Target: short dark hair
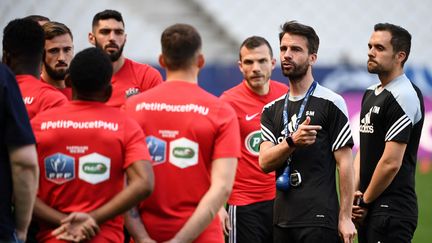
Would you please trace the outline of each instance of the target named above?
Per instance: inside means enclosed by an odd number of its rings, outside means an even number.
[[[77,54],[75,56],[71,62],[69,71],[70,73],[70,79],[72,83],[72,87],[78,92],[81,92],[87,94],[103,90],[108,86],[112,84],[110,83],[113,72],[112,64],[107,54],[103,50],[94,47],[90,47],[81,51]]]
[[[318,53],[319,43],[319,38],[315,31],[312,27],[302,24],[301,24],[296,21],[291,21],[284,23],[281,27],[281,31],[279,34],[279,41],[281,41],[283,37],[286,33],[295,35],[299,35],[305,37],[307,40],[307,45],[309,54]]]
[[[40,15],[28,15],[30,16],[26,16],[25,19],[29,19],[36,22],[43,21],[49,21],[51,20],[47,17]]]
[[[202,46],[202,42],[201,37],[197,30],[193,26],[186,24],[175,24],[170,26],[163,31],[161,38],[162,53],[167,69],[173,70],[177,70],[185,68],[189,66]]]
[[[115,10],[112,10],[108,9],[98,13],[94,16],[92,23],[92,26],[93,28],[97,26],[98,25],[100,20],[114,19],[120,22],[122,22],[124,28],[125,25],[121,13]]]
[[[43,29],[38,23],[32,20],[24,18],[25,19],[17,19],[10,21],[3,31],[3,50],[15,59],[24,59],[33,62],[41,62],[44,50],[44,46],[45,42]]]
[[[45,23],[42,27],[44,31],[45,39],[46,40],[51,40],[56,37],[59,36],[67,34],[71,35],[70,36],[72,40],[73,38],[73,37],[72,33],[68,27],[65,24],[53,21]]]
[[[391,42],[392,48],[393,46],[394,53],[401,51],[406,53],[406,57],[402,62],[402,67],[407,60],[410,53],[411,43],[411,34],[405,29],[399,26],[393,24],[387,23],[379,23],[374,26],[374,31],[388,31],[392,35]]]
[[[271,58],[273,58],[273,52],[271,47],[268,41],[264,38],[260,36],[251,36],[244,40],[240,47],[240,50],[241,50],[242,47],[246,47],[249,50],[251,50],[259,47],[263,45],[265,45],[268,47],[270,54]],[[239,51],[239,60],[243,59],[242,58],[240,51]]]

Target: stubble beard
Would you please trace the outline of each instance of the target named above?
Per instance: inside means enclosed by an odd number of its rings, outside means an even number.
[[[116,62],[122,55],[122,54],[125,44],[121,45],[118,51],[112,52],[107,52],[102,45],[100,45],[96,40],[95,42],[95,47],[96,47],[104,51],[109,57],[111,61],[112,62]]]
[[[284,69],[282,63],[281,65],[283,73],[284,76],[288,77],[288,79],[292,82],[297,82],[301,80],[306,76],[308,69],[308,65],[304,64],[300,65],[296,64],[293,64],[293,69],[292,69],[289,71],[288,71]]]
[[[50,67],[44,60],[44,66],[47,73],[49,77],[55,81],[59,81],[64,80],[69,71],[69,68],[68,68],[64,70],[57,70]]]

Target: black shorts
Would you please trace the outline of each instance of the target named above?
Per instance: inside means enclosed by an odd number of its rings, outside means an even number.
[[[342,242],[341,238],[340,238],[337,230],[324,227],[290,227],[288,228],[276,226],[274,228],[274,243],[284,243],[288,242],[299,243],[338,243]]]
[[[232,229],[229,233],[228,242],[231,243],[267,243],[273,241],[273,226],[272,222],[273,218],[273,200],[265,201],[243,206],[229,205],[228,212]]]
[[[386,242],[395,243],[408,243],[412,240],[417,224],[417,220],[414,218],[402,218],[386,215],[381,215],[377,216],[368,216],[365,221],[363,225],[358,229],[358,234],[359,243],[375,242],[388,243]]]

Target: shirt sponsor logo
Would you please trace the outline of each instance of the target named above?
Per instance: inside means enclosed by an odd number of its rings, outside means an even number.
[[[256,114],[249,115],[247,114],[245,118],[247,120],[245,121],[250,121],[254,118],[260,114],[261,113],[254,113]]]
[[[127,99],[128,98],[135,95],[140,93],[140,90],[138,88],[134,87],[128,89],[125,91],[125,95]]]
[[[33,103],[34,99],[34,97],[24,97],[23,100],[24,104],[29,105]]]
[[[189,159],[194,157],[195,153],[191,148],[185,147],[177,147],[173,149],[173,156],[175,156],[177,158],[184,158]]]
[[[379,114],[380,108],[381,107],[374,106],[373,107],[372,106],[367,114],[360,120],[360,124],[359,131],[362,133],[374,133],[374,127],[372,123],[371,125],[371,115],[374,114]]]
[[[91,184],[97,184],[107,180],[110,178],[110,170],[111,160],[107,157],[97,153],[93,153],[88,155],[80,157],[79,160],[79,178],[82,180],[87,182]]]
[[[191,113],[197,113],[203,115],[207,115],[209,112],[209,108],[207,107],[195,104],[190,104],[178,105],[174,104],[158,103],[149,103],[143,102],[136,105],[135,110],[138,111],[144,110],[149,111],[161,111],[170,112]]]
[[[61,153],[56,153],[45,158],[44,162],[45,168],[45,178],[50,181],[56,184],[62,184],[69,181],[73,180],[75,177],[75,162],[74,158]]]
[[[248,134],[245,139],[245,146],[246,148],[252,155],[257,156],[259,155],[259,148],[261,141],[261,131],[260,133],[259,129]]]
[[[107,166],[101,163],[94,162],[90,162],[88,163],[84,163],[83,166],[83,171],[88,174],[102,174],[106,172],[107,170]]]
[[[151,156],[153,163],[153,165],[160,164],[166,161],[166,150],[167,144],[165,141],[154,136],[147,136],[146,139],[147,147]]]
[[[171,164],[178,167],[183,169],[192,166],[196,165],[198,162],[198,157],[199,145],[195,142],[186,138],[180,138],[170,142],[170,149],[169,160]]]
[[[101,129],[114,131],[118,131],[118,127],[119,127],[118,123],[102,121],[103,120],[89,121],[85,121],[81,122],[69,120],[59,120],[55,121],[50,121],[42,122],[41,125],[41,130],[58,129]]]

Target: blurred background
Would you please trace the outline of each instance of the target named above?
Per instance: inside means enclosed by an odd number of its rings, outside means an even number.
[[[367,51],[367,44],[375,23],[387,22],[399,25],[407,29],[413,36],[410,56],[405,66],[406,75],[422,90],[425,99],[426,115],[420,148],[416,187],[419,199],[420,216],[417,230],[413,242],[431,242],[432,234],[432,194],[430,188],[432,181],[432,70],[432,22],[430,18],[432,7],[432,0],[407,1],[403,0],[367,0],[357,1],[335,0],[322,1],[316,0],[262,0],[125,0],[121,1],[109,0],[90,1],[86,0],[65,1],[61,0],[0,0],[0,26],[2,30],[10,20],[36,14],[48,17],[52,20],[64,23],[72,30],[74,37],[75,53],[89,46],[87,38],[93,16],[104,9],[115,9],[122,13],[125,23],[127,41],[124,51],[125,56],[140,62],[148,63],[162,71],[157,61],[160,50],[160,34],[168,26],[175,23],[187,23],[196,27],[203,37],[203,49],[207,62],[200,75],[199,84],[205,89],[218,96],[225,90],[241,82],[242,78],[237,66],[239,46],[244,39],[253,35],[258,35],[267,39],[272,46],[278,64],[272,75],[272,79],[287,83],[287,79],[281,75],[279,64],[279,45],[278,34],[282,23],[291,20],[297,20],[302,23],[312,26],[320,37],[320,45],[318,53],[318,61],[313,70],[315,79],[323,85],[343,95],[347,102],[356,143],[358,139],[358,127],[361,96],[365,88],[378,81],[377,77],[368,73],[366,69]]]

